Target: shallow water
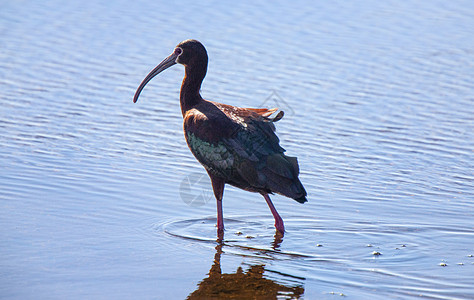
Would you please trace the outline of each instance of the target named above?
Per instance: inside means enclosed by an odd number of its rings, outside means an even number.
[[[171,299],[222,297],[236,292],[247,298],[262,289],[268,298],[340,299],[417,298],[440,299],[474,299],[474,117],[474,6],[470,1],[392,2],[365,1],[354,4],[343,2],[308,3],[293,1],[273,5],[217,2],[204,5],[185,0],[173,5],[161,1],[43,2],[15,1],[1,4],[0,15],[0,146],[0,298],[18,299],[112,298]],[[215,206],[208,177],[184,144],[178,98],[183,69],[177,65],[155,78],[143,92],[137,105],[131,102],[134,91],[144,77],[181,39],[196,38],[206,45],[211,60],[202,91],[204,98],[245,107],[280,106],[287,114],[276,126],[283,148],[299,159],[302,181],[308,192],[309,203],[302,205],[281,196],[272,196],[288,230],[284,237],[275,236],[272,217],[262,196],[227,187],[224,196],[225,240],[216,243]]]

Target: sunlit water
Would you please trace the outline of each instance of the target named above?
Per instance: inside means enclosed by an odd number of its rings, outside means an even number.
[[[248,298],[259,286],[268,298],[346,299],[474,299],[474,7],[471,1],[382,1],[309,3],[296,1],[267,4],[247,4],[141,1],[63,2],[13,1],[0,4],[0,229],[0,298],[17,299],[131,299],[172,299],[222,297],[236,292]],[[308,192],[309,202],[303,205],[281,196],[272,196],[288,230],[283,239],[274,236],[273,220],[262,196],[227,187],[224,196],[225,238],[222,244],[216,242],[215,205],[207,176],[185,146],[178,98],[183,66],[174,66],[149,83],[137,104],[131,102],[135,89],[147,73],[183,39],[197,38],[206,45],[211,62],[201,94],[208,99],[244,107],[279,106],[287,113],[277,126],[283,148],[300,159],[301,179]]]

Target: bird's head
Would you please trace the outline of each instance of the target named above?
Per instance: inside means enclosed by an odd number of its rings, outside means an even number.
[[[134,96],[133,102],[135,103],[137,101],[140,94],[143,89],[150,80],[157,75],[168,68],[178,63],[183,65],[186,67],[192,66],[195,67],[199,67],[204,70],[204,75],[207,69],[207,63],[208,59],[207,52],[204,46],[197,40],[190,39],[182,42],[177,45],[174,50],[172,54],[167,57],[150,72],[141,83],[136,92]]]

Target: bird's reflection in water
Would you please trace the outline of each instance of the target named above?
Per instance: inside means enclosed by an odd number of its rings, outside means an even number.
[[[187,299],[278,299],[298,299],[304,294],[304,288],[302,284],[297,286],[286,286],[264,277],[265,268],[265,264],[259,264],[253,265],[245,272],[240,265],[235,272],[228,274],[222,273],[221,268],[220,261],[224,244],[220,238],[217,245],[213,264],[208,274],[209,276],[205,278],[198,284],[198,288],[189,295]],[[282,236],[277,233],[272,244],[273,250],[277,250],[282,242]]]

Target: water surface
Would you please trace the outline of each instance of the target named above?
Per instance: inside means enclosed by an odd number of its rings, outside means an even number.
[[[141,1],[47,2],[15,1],[0,4],[0,206],[0,297],[11,299],[110,299],[175,299],[228,296],[232,293],[247,297],[260,288],[268,298],[347,299],[474,299],[474,152],[474,5],[469,1],[442,2],[379,1],[306,3],[301,1],[247,4]],[[287,112],[276,128],[287,154],[299,157],[302,181],[308,191],[309,202],[303,205],[281,196],[272,196],[288,230],[284,237],[274,236],[273,220],[262,196],[227,187],[224,195],[225,241],[216,243],[214,202],[207,177],[185,145],[178,96],[184,68],[176,66],[159,75],[145,88],[137,105],[131,102],[135,89],[147,73],[182,40],[196,37],[206,45],[211,62],[201,93],[207,99],[244,107],[279,106]]]

